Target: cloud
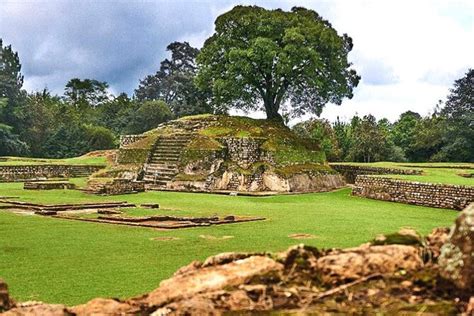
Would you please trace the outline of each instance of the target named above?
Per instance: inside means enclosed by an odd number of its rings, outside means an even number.
[[[191,38],[195,32],[205,30],[212,31],[213,12],[211,4],[200,1],[178,2],[124,2],[90,1],[14,2],[7,2],[0,7],[0,30],[5,42],[10,44],[19,52],[26,80],[26,89],[40,89],[47,85],[56,92],[61,92],[66,82],[73,77],[92,78],[109,82],[115,90],[131,92],[138,84],[138,79],[157,70],[159,63],[166,55],[165,49],[169,43],[180,38],[186,39],[185,33]]]
[[[353,38],[354,48],[349,57],[362,78],[352,100],[345,100],[341,106],[328,105],[322,115],[327,118],[349,117],[355,113],[364,114],[370,113],[393,120],[403,111],[410,110],[425,114],[432,110],[437,101],[445,98],[454,80],[462,76],[469,67],[474,67],[474,2],[470,0],[431,1],[427,0],[410,1],[406,0],[318,0],[242,0],[213,1],[209,0],[113,1],[33,1],[3,0],[0,9],[0,37],[19,52],[25,77],[25,86],[28,90],[41,89],[46,86],[57,93],[62,93],[65,83],[73,77],[92,78],[109,82],[114,92],[126,91],[131,94],[141,78],[156,71],[160,61],[166,56],[165,47],[174,40],[187,41],[198,48],[213,31],[215,18],[238,4],[255,4],[269,8],[280,8],[287,10],[294,6],[302,6],[313,9],[329,20],[340,34],[347,33]]]

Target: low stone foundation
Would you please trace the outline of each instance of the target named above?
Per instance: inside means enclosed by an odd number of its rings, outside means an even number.
[[[412,169],[401,169],[393,168],[375,167],[367,166],[353,165],[339,164],[331,163],[330,166],[336,171],[343,175],[345,179],[348,183],[354,183],[358,175],[376,175],[393,174],[414,175],[418,175],[422,174],[422,170]]]
[[[10,182],[26,180],[36,178],[63,178],[86,177],[99,170],[104,168],[106,166],[98,165],[23,165],[19,166],[0,166],[0,182]]]
[[[141,192],[145,191],[144,182],[140,181],[136,181],[128,179],[114,179],[110,181],[103,181],[99,178],[100,179],[92,179],[88,181],[87,189],[85,191],[89,193],[95,194],[112,195],[127,194]]]
[[[64,189],[75,189],[75,184],[65,181],[35,181],[31,182],[25,182],[24,185],[24,189],[27,190],[43,190]]]
[[[419,205],[440,208],[446,208],[460,210],[466,207],[472,202],[474,202],[474,187],[456,185],[413,182],[382,177],[368,176],[356,176],[355,187],[352,192],[353,195],[366,197],[374,199]]]

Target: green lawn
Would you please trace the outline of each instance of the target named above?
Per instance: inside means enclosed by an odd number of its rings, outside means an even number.
[[[383,167],[389,168],[412,169],[421,169],[423,173],[420,175],[389,175],[389,177],[399,179],[414,181],[434,183],[442,183],[459,185],[474,186],[474,178],[468,178],[460,176],[459,174],[470,174],[474,173],[474,164],[470,163],[407,163],[385,162],[378,162],[374,163],[340,163],[345,164],[364,166]],[[380,176],[386,176],[385,174]]]
[[[53,164],[80,165],[103,165],[107,164],[106,157],[80,156],[80,157],[61,159],[34,158],[18,157],[0,157],[0,166],[21,165],[30,165]]]
[[[33,201],[49,203],[125,200],[136,203],[157,202],[166,210],[138,210],[133,213],[188,215],[250,215],[267,217],[266,221],[167,231],[21,215],[0,211],[0,276],[6,280],[10,287],[12,296],[19,300],[40,300],[57,303],[78,304],[97,296],[108,297],[128,297],[147,292],[157,287],[160,281],[168,277],[180,267],[192,261],[225,251],[281,251],[291,245],[303,242],[319,247],[346,247],[358,245],[371,239],[377,234],[397,231],[401,227],[412,227],[424,234],[438,226],[449,226],[459,212],[351,197],[349,188],[329,193],[260,197],[234,197],[223,195],[164,192],[151,192],[121,196],[105,197],[87,195],[78,191],[57,190],[51,191],[23,191],[21,183],[2,183],[0,187],[0,196],[18,196],[24,201]],[[291,233],[306,233],[316,235],[315,239],[299,241],[288,238]],[[230,239],[203,239],[199,235],[234,236]],[[178,240],[160,241],[151,239],[165,236],[178,237]]]

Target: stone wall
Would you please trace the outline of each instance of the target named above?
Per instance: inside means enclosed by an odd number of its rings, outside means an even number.
[[[374,175],[393,174],[414,175],[418,175],[422,173],[422,170],[412,169],[400,169],[392,168],[376,167],[356,165],[339,164],[335,163],[331,163],[330,165],[333,169],[342,174],[348,183],[354,183],[358,175]]]
[[[106,166],[90,165],[22,165],[20,166],[0,166],[0,181],[5,182],[9,182],[18,181],[36,178],[57,178],[62,177],[66,178],[81,177],[86,177]]]
[[[221,142],[224,143],[227,149],[228,159],[241,167],[245,169],[254,163],[263,161],[268,162],[272,162],[273,160],[271,156],[267,151],[261,150],[260,146],[261,146],[266,139],[264,138],[257,138],[245,137],[241,138],[231,137],[226,137],[221,139]]]
[[[120,148],[122,148],[133,143],[142,139],[146,138],[146,135],[140,134],[136,134],[138,135],[121,135],[120,138]]]
[[[75,189],[76,187],[74,183],[72,183],[65,181],[34,181],[30,182],[25,182],[24,185],[24,189],[27,190],[45,190],[64,189]]]
[[[366,176],[360,175],[356,177],[355,186],[352,192],[353,195],[366,197],[374,199],[404,203],[441,208],[447,208],[461,210],[469,205],[469,203],[474,202],[474,187],[467,186],[413,182],[382,177]]]
[[[98,179],[90,179],[88,182],[87,187],[85,191],[92,194],[107,195],[114,195],[127,194],[141,192],[145,191],[145,187],[144,182],[140,181],[136,181],[128,179],[114,179],[110,181],[103,182],[99,177]]]

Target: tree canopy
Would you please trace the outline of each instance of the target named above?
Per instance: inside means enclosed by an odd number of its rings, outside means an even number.
[[[295,7],[289,13],[280,9],[270,10],[255,6],[236,6],[230,11],[218,17],[215,23],[215,32],[205,43],[197,59],[199,70],[196,83],[202,90],[211,89],[213,101],[217,106],[228,106],[245,110],[265,110],[268,118],[283,121],[279,110],[286,101],[291,107],[291,116],[298,116],[308,113],[319,115],[327,102],[341,104],[343,97],[351,98],[353,89],[358,83],[360,78],[351,67],[347,57],[353,46],[351,38],[346,34],[339,36],[336,30],[316,12],[308,9]]]
[[[104,101],[108,99],[108,95],[107,90],[109,86],[107,83],[92,79],[86,79],[82,80],[78,78],[73,78],[66,84],[64,96],[76,106],[90,106],[94,107]]]
[[[208,101],[209,97],[205,91],[199,91],[195,85],[194,80],[197,71],[196,64],[196,58],[200,50],[191,46],[186,42],[173,42],[167,46],[167,50],[171,52],[171,59],[165,59],[160,64],[160,68],[155,74],[146,76],[143,80],[140,80],[139,87],[135,90],[135,94],[138,100],[142,101],[151,100],[162,100],[168,104],[176,117],[187,115],[206,113],[212,113],[212,109]]]

